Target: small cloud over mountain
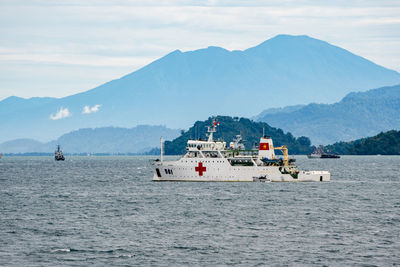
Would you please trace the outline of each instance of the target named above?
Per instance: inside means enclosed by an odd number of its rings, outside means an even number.
[[[96,104],[98,105],[95,105],[91,107],[87,105],[83,108],[82,114],[88,114],[97,112],[101,106],[102,105]]]
[[[65,108],[61,107],[55,115],[51,114],[50,117],[51,120],[57,120],[68,117],[72,116],[72,115],[68,109],[69,108]]]

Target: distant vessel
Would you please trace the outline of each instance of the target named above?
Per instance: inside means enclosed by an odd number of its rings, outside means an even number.
[[[59,146],[58,144],[57,149],[55,152],[55,160],[58,161],[64,161],[65,159],[65,158],[61,149],[60,148],[60,144]]]
[[[328,153],[327,154],[324,150],[324,148],[321,144],[319,147],[315,148],[315,149],[312,153],[307,155],[308,158],[340,158],[340,156],[336,154]]]
[[[243,145],[241,136],[236,136],[228,148],[225,141],[214,141],[213,136],[219,123],[214,120],[212,126],[208,126],[208,140],[188,140],[186,149],[187,153],[177,161],[164,161],[164,143],[162,138],[161,143],[161,160],[157,159],[152,162],[154,173],[153,181],[171,181],[236,182],[252,182],[256,181],[273,182],[285,182],[330,181],[330,173],[327,171],[306,171],[298,170],[294,163],[295,159],[289,159],[287,146],[274,147],[272,139],[265,135],[261,137],[258,149],[254,150],[245,150]],[[274,150],[279,150],[283,153],[283,157],[276,157]]]

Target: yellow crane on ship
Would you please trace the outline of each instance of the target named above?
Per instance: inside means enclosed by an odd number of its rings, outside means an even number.
[[[285,146],[283,145],[279,147],[274,147],[274,150],[280,150],[283,154],[283,164],[284,166],[288,166],[289,165],[289,161],[288,148]]]

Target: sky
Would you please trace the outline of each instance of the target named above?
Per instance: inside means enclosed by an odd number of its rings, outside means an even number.
[[[207,1],[187,0],[148,0],[144,1],[128,0],[0,0],[0,100],[10,96],[29,97],[43,96],[62,97],[91,89],[101,84],[128,74],[165,55],[174,50],[189,51],[212,46],[219,46],[231,50],[242,50],[256,45],[278,34],[307,35],[341,47],[383,66],[400,72],[400,0],[332,0],[328,1],[290,0],[270,0],[266,1],[246,0],[211,0]]]

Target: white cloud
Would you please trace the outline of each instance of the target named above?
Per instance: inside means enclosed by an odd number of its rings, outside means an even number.
[[[61,107],[55,115],[51,114],[50,117],[51,120],[57,120],[68,117],[72,116],[72,115],[68,109],[69,108],[65,108]]]
[[[102,105],[96,104],[98,105],[95,105],[91,107],[87,105],[83,108],[82,114],[88,114],[97,112],[101,106]]]
[[[7,61],[12,62],[18,62],[23,63],[30,62],[36,64],[55,64],[76,65],[96,67],[130,67],[135,66],[138,68],[143,66],[149,63],[157,58],[139,56],[135,57],[119,57],[96,55],[79,55],[79,56],[72,54],[54,54],[50,55],[46,53],[42,52],[35,54],[30,54],[28,50],[21,50],[14,53],[0,53],[0,61],[5,62]]]

